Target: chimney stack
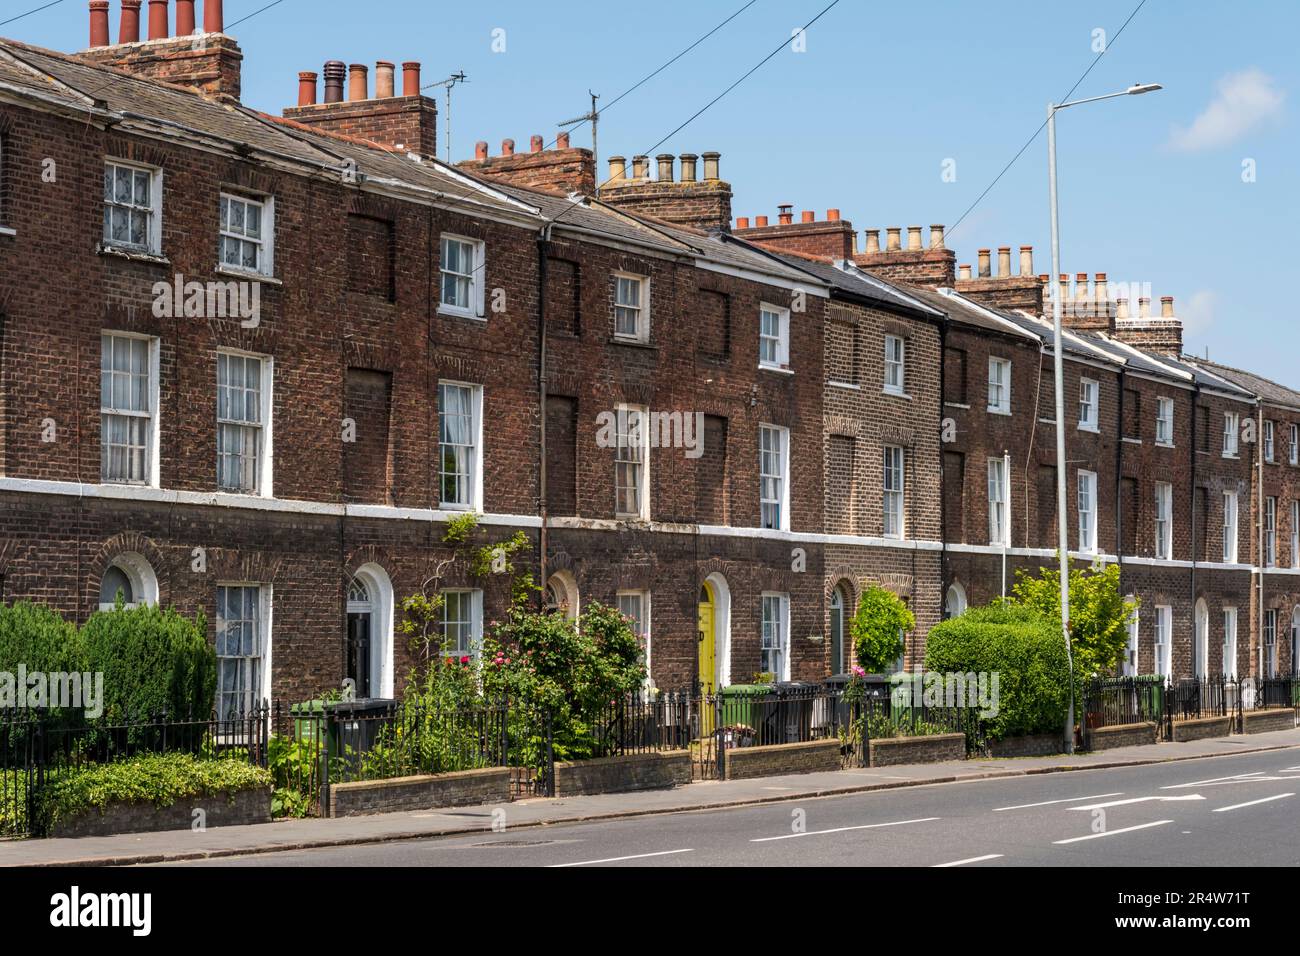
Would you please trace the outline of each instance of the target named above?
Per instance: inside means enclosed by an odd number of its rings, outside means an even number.
[[[395,64],[389,61],[376,61],[376,77],[375,94],[376,98],[392,98],[395,94]]]
[[[324,77],[324,102],[327,104],[343,102],[343,88],[346,66],[342,61],[332,60],[326,62],[323,69]]]
[[[168,38],[168,22],[169,18],[168,7],[168,0],[149,0],[148,19],[148,39],[152,40]]]
[[[1151,317],[1149,297],[1140,297],[1138,314],[1136,318],[1130,316],[1127,301],[1121,298],[1117,300],[1117,314],[1114,329],[1117,338],[1129,344],[1161,354],[1177,357],[1183,353],[1182,324],[1174,315],[1172,296],[1162,296],[1161,301],[1161,313],[1158,319]]]
[[[224,33],[224,21],[222,0],[204,0],[204,33]]]
[[[298,106],[314,105],[317,101],[317,73],[308,71],[299,72],[299,89]]]
[[[118,39],[118,44],[134,43],[139,42],[139,28],[141,0],[122,0],[121,6],[120,23]]]
[[[180,37],[190,36],[196,33],[195,0],[177,0],[176,7],[176,15],[175,36]]]
[[[89,8],[90,12],[90,30],[89,45],[92,48],[109,46],[109,35],[108,18],[109,4],[108,0],[90,0]]]

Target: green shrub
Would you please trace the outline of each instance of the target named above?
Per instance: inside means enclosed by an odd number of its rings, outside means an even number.
[[[45,606],[20,601],[10,605],[0,605],[0,672],[15,675],[14,701],[0,701],[0,706],[18,705],[17,694],[25,694],[25,688],[16,686],[16,678],[21,664],[29,672],[84,672],[92,670],[86,663],[76,627]],[[49,712],[51,716],[58,716],[59,712],[56,707]]]
[[[915,629],[915,617],[902,599],[892,592],[878,587],[869,587],[863,591],[850,625],[850,629],[858,662],[867,672],[878,673],[890,671],[904,650],[904,634]]]
[[[999,678],[998,714],[986,721],[986,732],[990,739],[1062,731],[1069,700],[1069,670],[1064,643],[1057,623],[1027,607],[996,606],[970,609],[961,616],[939,623],[928,632],[925,669],[946,673],[997,673]]]
[[[216,653],[207,640],[205,619],[200,611],[192,620],[171,609],[143,606],[129,609],[121,607],[92,614],[81,630],[81,642],[88,670],[104,672],[104,718],[110,722],[142,720],[166,713],[169,720],[207,719],[213,706],[216,678]]]
[[[35,797],[35,811],[44,830],[71,816],[91,808],[102,810],[116,802],[150,803],[162,808],[177,801],[272,786],[272,777],[268,770],[234,759],[203,760],[188,754],[174,754],[148,755],[108,764],[90,766],[47,783]]]

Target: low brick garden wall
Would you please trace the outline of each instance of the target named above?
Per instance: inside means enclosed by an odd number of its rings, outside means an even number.
[[[965,734],[943,734],[929,736],[871,739],[868,743],[869,766],[874,767],[907,764],[931,763],[966,759]]]
[[[1090,729],[1087,734],[1087,746],[1089,750],[1098,751],[1124,747],[1158,743],[1158,724],[1149,721],[1130,724],[1117,725]]]
[[[988,742],[989,757],[1025,757],[1057,755],[1063,752],[1062,734],[1057,733],[1010,737],[1000,740]]]
[[[557,762],[554,769],[555,795],[559,797],[670,788],[690,783],[692,778],[692,765],[690,752],[686,750],[626,755],[580,761]]]
[[[725,779],[742,779],[774,775],[841,770],[841,746],[839,740],[824,740],[813,742],[730,748],[725,751]]]
[[[1249,734],[1294,729],[1296,725],[1296,710],[1292,708],[1274,708],[1270,709],[1243,712],[1243,724],[1242,733]]]
[[[506,802],[510,799],[510,768],[488,768],[440,774],[402,777],[383,780],[340,783],[330,786],[330,816],[337,817],[377,813]]]
[[[271,822],[271,790],[267,788],[224,793],[208,797],[187,798],[165,807],[157,807],[148,802],[112,803],[102,810],[91,808],[67,817],[50,828],[50,837],[85,837],[117,834],[191,829],[195,822],[195,810],[202,809],[204,826],[213,827]]]
[[[1200,718],[1186,720],[1174,720],[1173,725],[1173,742],[1185,742],[1214,737],[1227,736],[1232,732],[1233,718],[1229,716],[1218,717]]]

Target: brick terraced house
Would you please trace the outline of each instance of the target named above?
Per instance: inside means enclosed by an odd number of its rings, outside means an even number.
[[[91,48],[71,56],[0,39],[0,597],[42,601],[79,620],[118,597],[205,613],[220,662],[219,707],[231,711],[262,697],[301,699],[352,678],[363,696],[395,695],[415,658],[399,631],[402,598],[430,587],[445,593],[442,652],[467,655],[509,600],[509,575],[474,575],[442,540],[449,520],[476,511],[483,541],[526,535],[528,565],[558,614],[597,600],[626,612],[643,638],[654,684],[668,690],[746,682],[763,672],[784,680],[819,680],[852,664],[848,619],[864,586],[877,583],[905,596],[918,617],[901,665],[918,662],[933,623],[998,595],[1017,570],[1051,563],[1056,533],[1051,331],[1043,316],[1049,277],[1035,275],[1027,246],[1012,276],[1010,247],[980,251],[977,275],[945,247],[943,228],[867,231],[864,252],[840,212],[736,219],[717,153],[656,156],[614,157],[598,199],[593,154],[567,142],[516,153],[513,141],[454,166],[436,160],[436,102],[420,94],[420,64],[376,63],[373,94],[368,67],[333,60],[298,77],[298,104],[273,117],[240,104],[240,51],[211,0],[196,34],[193,2],[177,2],[175,37],[162,15],[140,39],[139,0],[123,0],[117,43],[109,43],[107,0],[91,0]],[[1294,668],[1300,565],[1300,393],[1184,354],[1170,299],[1157,319],[1109,299],[1102,275],[1063,282],[1072,559],[1121,563],[1125,588],[1143,599],[1126,667],[1145,673],[1284,673]]]

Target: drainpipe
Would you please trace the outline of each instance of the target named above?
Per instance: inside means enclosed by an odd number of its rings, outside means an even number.
[[[1198,510],[1196,506],[1196,492],[1199,487],[1196,447],[1197,441],[1196,430],[1199,419],[1200,386],[1196,385],[1193,390],[1192,405],[1192,433],[1189,445],[1192,511],[1191,522],[1191,538],[1193,549],[1190,572],[1190,592],[1193,612],[1195,616],[1196,588],[1198,562],[1203,559],[1196,552]],[[1203,507],[1208,511],[1209,503],[1209,490],[1207,487]],[[1208,535],[1209,523],[1201,534]],[[1220,667],[1226,674],[1226,661]],[[1206,542],[1202,541],[1202,552]],[[1207,645],[1209,640],[1207,631]]]
[[[1257,613],[1254,639],[1257,648],[1256,661],[1256,675],[1261,679],[1265,676],[1263,664],[1264,648],[1262,642],[1263,633],[1262,628],[1265,613],[1264,602],[1264,575],[1263,571],[1265,560],[1263,512],[1264,508],[1263,459],[1262,453],[1263,427],[1263,404],[1257,400],[1255,440],[1253,444],[1252,453],[1255,459],[1256,489],[1254,510],[1257,529],[1257,559],[1254,572],[1257,580]]]
[[[1011,462],[1011,457],[1008,451],[1004,449],[1004,473],[1006,485],[1005,494],[1007,505],[1005,510],[1006,520],[1002,543],[1001,590],[1002,599],[1006,599],[1007,553],[1012,534],[1012,510],[1010,506],[1012,499],[1011,489],[1012,485]]]
[[[939,463],[940,483],[940,520],[941,560],[940,575],[941,585],[939,619],[943,621],[946,608],[947,591],[951,583],[947,557],[948,530],[947,521],[947,510],[942,503],[948,500],[948,492],[943,464],[944,452],[943,434],[945,415],[946,380],[945,369],[946,341],[949,328],[949,320],[946,313],[939,327],[939,359],[938,424],[940,431]]]
[[[538,306],[539,363],[538,368],[539,436],[539,509],[541,520],[539,539],[539,602],[544,609],[547,581],[548,510],[546,403],[547,399],[546,376],[547,342],[546,328],[547,270],[547,256],[552,225],[548,222],[539,232],[537,237],[539,298]]]

